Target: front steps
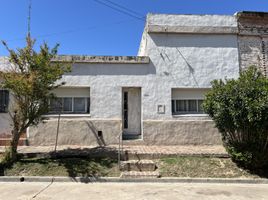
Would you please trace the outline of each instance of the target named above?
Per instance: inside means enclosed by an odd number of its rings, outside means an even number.
[[[138,155],[136,154],[129,154],[126,150],[122,158],[124,159],[120,164],[120,170],[122,171],[120,177],[121,178],[159,178],[160,176],[159,172],[157,171],[157,167],[155,162],[153,160],[147,159],[140,159]]]
[[[123,140],[137,140],[141,139],[141,134],[135,134],[137,133],[133,134],[123,134],[122,137]]]
[[[150,160],[159,159],[165,157],[172,157],[176,156],[176,154],[172,154],[168,155],[170,154],[155,153],[139,152],[131,151],[131,152],[126,150],[123,156],[123,159],[126,160]]]
[[[125,171],[121,173],[120,178],[159,178],[160,176],[159,172],[157,171],[144,171],[140,172],[136,171]]]
[[[137,145],[142,146],[147,144],[143,141],[145,140],[139,139],[133,139],[131,140],[123,140],[123,145],[129,146],[130,144],[130,146],[135,145]]]
[[[122,161],[121,164],[121,169],[125,171],[155,171],[156,167],[155,163],[153,162],[155,161],[149,160],[129,160],[127,161]]]

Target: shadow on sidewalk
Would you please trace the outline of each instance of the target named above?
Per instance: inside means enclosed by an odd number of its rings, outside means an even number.
[[[118,171],[117,162],[117,149],[110,147],[93,147],[95,148],[72,149],[72,148],[56,151],[57,152],[37,153],[21,154],[22,157],[17,162],[10,166],[5,166],[0,164],[0,176],[8,175],[9,174],[17,176],[69,176],[73,181],[78,182],[82,182],[86,183],[93,182],[100,177],[106,176],[112,173],[117,175]]]
[[[51,159],[55,159],[60,165],[65,167],[68,173],[68,176],[72,178],[75,182],[79,181],[82,182],[87,183],[91,182],[97,179],[101,176],[105,176],[106,170],[113,168],[114,165],[116,165],[117,161],[118,152],[116,148],[106,147],[97,147],[93,148],[73,149],[68,149],[60,150],[56,152],[51,152],[50,155]]]

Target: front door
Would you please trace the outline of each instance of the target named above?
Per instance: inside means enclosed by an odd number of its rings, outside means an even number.
[[[122,91],[122,114],[123,120],[122,118],[123,126],[123,139],[136,139],[140,138],[141,132],[141,88],[123,88]]]

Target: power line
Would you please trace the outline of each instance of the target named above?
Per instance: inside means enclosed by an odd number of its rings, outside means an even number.
[[[140,16],[142,16],[142,14],[128,8],[119,4],[109,0],[105,0],[103,1],[109,2],[109,3],[121,8],[126,10],[129,11],[129,12],[134,14],[140,17],[141,18],[145,18]]]
[[[95,1],[97,3],[101,4],[119,12],[129,16],[137,20],[145,21],[145,17],[139,16],[137,16],[141,14],[137,12],[127,8],[123,6],[113,2],[109,0],[104,0],[107,2],[113,5],[113,6],[110,5],[99,0],[92,0]],[[76,32],[93,30],[95,29],[102,28],[102,26],[92,26],[93,27],[89,27],[81,29],[73,29],[55,33],[50,33],[36,36],[35,38],[37,39],[39,38],[43,38],[55,36],[60,35],[72,33]],[[31,30],[31,16],[32,4],[32,0],[29,0],[28,15],[28,28],[27,26],[28,35],[30,34]],[[124,21],[119,21],[104,25],[103,26],[108,26],[120,24],[130,20],[122,20]],[[25,38],[17,38],[13,39],[6,40],[4,41],[9,42],[16,41],[25,40]]]
[[[145,21],[144,18],[145,17],[139,17],[128,12],[128,11],[120,9],[120,8],[110,5],[99,0],[92,0],[95,1],[97,3],[101,4],[112,9],[117,11],[121,13],[129,16],[138,20]]]

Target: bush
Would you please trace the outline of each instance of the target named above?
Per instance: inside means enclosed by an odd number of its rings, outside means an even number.
[[[212,83],[212,89],[207,94],[203,106],[205,111],[214,121],[218,129],[222,135],[224,145],[227,151],[234,161],[238,162],[241,165],[250,169],[262,168],[268,165],[268,80],[260,73],[256,67],[252,66],[246,71],[242,72],[237,80],[232,79],[230,80],[214,80]]]

